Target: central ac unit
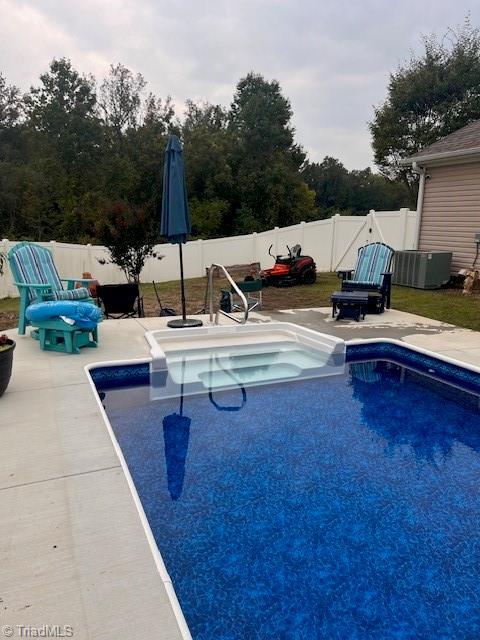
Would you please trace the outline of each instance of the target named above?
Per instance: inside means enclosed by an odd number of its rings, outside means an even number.
[[[407,250],[395,252],[393,284],[424,289],[436,289],[447,283],[450,278],[451,270],[452,252],[442,251],[425,251]]]

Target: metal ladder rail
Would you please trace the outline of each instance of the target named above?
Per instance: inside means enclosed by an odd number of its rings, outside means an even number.
[[[237,285],[223,265],[216,263],[212,263],[208,270],[209,311],[209,320],[211,324],[219,325],[218,324],[219,315],[221,314],[239,324],[244,324],[247,322],[249,314],[248,302],[244,294]],[[213,310],[213,297],[214,293],[213,288],[213,273],[215,268],[221,269],[228,281],[239,297],[243,305],[244,313],[242,318],[238,318],[219,308],[215,315],[215,323],[213,320],[214,311]]]

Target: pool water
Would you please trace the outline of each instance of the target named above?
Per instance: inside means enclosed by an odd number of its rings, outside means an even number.
[[[151,402],[147,381],[140,374],[134,387],[127,380],[103,383],[100,374],[96,383],[194,639],[198,640],[303,639],[468,639],[480,637],[480,418],[478,396],[427,376],[405,360],[383,359],[351,362],[343,375],[226,390]],[[479,384],[470,373],[470,388]]]

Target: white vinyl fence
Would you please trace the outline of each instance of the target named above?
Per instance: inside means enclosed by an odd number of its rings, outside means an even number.
[[[228,265],[260,262],[263,268],[273,265],[272,259],[268,254],[268,247],[273,244],[272,253],[277,254],[287,254],[286,245],[292,246],[298,242],[302,247],[302,253],[313,256],[319,271],[331,271],[354,267],[358,248],[366,243],[379,241],[387,243],[397,250],[415,248],[417,213],[404,208],[399,211],[379,212],[372,210],[365,216],[344,216],[336,215],[331,218],[282,228],[277,227],[268,231],[241,236],[187,242],[183,249],[185,277],[190,278],[204,276],[206,267],[213,262]],[[80,277],[83,272],[89,272],[103,284],[124,282],[125,278],[120,269],[111,264],[100,264],[99,259],[108,259],[108,251],[102,246],[68,244],[53,241],[39,244],[49,247],[52,251],[57,268],[61,277]],[[176,245],[163,244],[156,247],[157,254],[164,257],[160,260],[152,257],[148,260],[142,273],[142,282],[161,282],[179,279],[178,249]],[[7,267],[4,275],[0,280],[0,298],[19,295]],[[0,242],[0,251],[6,253],[16,243],[5,239]]]

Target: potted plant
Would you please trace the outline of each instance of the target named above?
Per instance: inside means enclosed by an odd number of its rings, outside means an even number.
[[[140,274],[148,257],[163,258],[155,253],[154,249],[158,236],[152,211],[146,207],[135,207],[123,201],[118,201],[106,207],[96,225],[96,234],[101,243],[108,249],[111,259],[98,258],[99,264],[110,262],[117,265],[125,274],[128,283],[121,285],[101,285],[98,290],[104,306],[106,316],[129,317],[137,311],[139,315],[143,315],[143,309],[142,298],[140,294]]]
[[[7,337],[6,335],[0,335],[0,397],[4,393],[9,383],[11,375],[13,359],[13,352],[15,348],[15,342]]]
[[[13,357],[13,352],[15,348],[15,342],[7,337],[6,335],[0,335],[0,397],[4,393],[8,385],[11,376]],[[3,270],[5,259],[4,253],[0,253],[0,276],[3,275]]]

